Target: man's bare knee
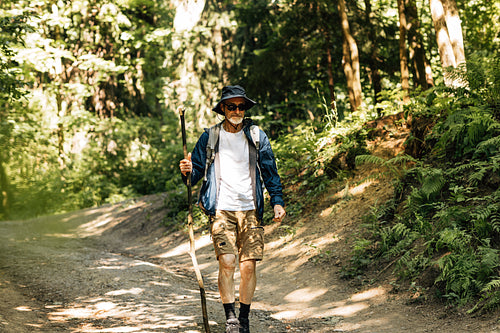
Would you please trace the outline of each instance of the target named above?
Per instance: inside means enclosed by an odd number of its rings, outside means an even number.
[[[219,265],[222,270],[227,271],[234,271],[236,267],[236,256],[232,254],[224,254],[219,256]]]
[[[242,276],[250,276],[255,274],[256,266],[256,260],[248,260],[240,262],[240,272]]]

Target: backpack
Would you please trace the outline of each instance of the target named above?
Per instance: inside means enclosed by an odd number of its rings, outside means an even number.
[[[215,158],[215,148],[217,144],[219,137],[220,130],[222,122],[209,128],[209,137],[206,148],[206,162],[204,176],[204,181],[207,181],[207,171],[210,165],[214,162]],[[260,131],[258,125],[250,125],[250,132],[252,140],[256,148],[257,156],[260,148]],[[260,168],[257,162],[257,165],[260,172]]]

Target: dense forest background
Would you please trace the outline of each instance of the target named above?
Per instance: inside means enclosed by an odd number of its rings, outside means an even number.
[[[355,277],[373,260],[397,261],[401,276],[414,281],[422,271],[433,272],[438,295],[461,305],[476,300],[474,309],[488,309],[500,304],[499,250],[500,244],[500,114],[499,110],[500,92],[500,5],[497,1],[413,0],[278,0],[236,1],[188,0],[166,1],[134,0],[0,1],[0,220],[17,219],[90,207],[159,192],[172,193],[164,204],[169,210],[165,223],[181,219],[186,197],[177,169],[182,153],[177,107],[186,107],[189,143],[192,147],[203,129],[219,120],[211,110],[225,84],[241,84],[259,104],[251,110],[251,117],[270,135],[287,191],[289,216],[297,216],[307,204],[307,199],[321,194],[330,184],[344,180],[356,163],[375,163],[385,166],[392,177],[397,196],[367,217],[367,228],[354,247],[352,266],[345,271],[346,277]],[[402,122],[412,130],[404,154],[386,162],[369,155],[364,142],[370,131],[362,126],[366,121],[394,114],[403,114]],[[345,156],[347,168],[336,168],[338,156]]]

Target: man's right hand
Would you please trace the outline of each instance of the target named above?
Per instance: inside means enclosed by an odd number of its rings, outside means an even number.
[[[191,153],[189,153],[187,159],[185,159],[181,160],[179,166],[181,173],[185,176],[189,173],[193,172],[192,171]]]

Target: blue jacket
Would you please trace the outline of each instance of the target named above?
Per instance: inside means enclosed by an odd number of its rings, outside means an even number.
[[[264,196],[261,178],[270,196],[270,202],[273,207],[278,204],[284,206],[282,187],[275,160],[268,137],[261,129],[260,132],[260,146],[258,154],[258,163],[249,163],[255,165],[255,170],[250,170],[252,181],[255,205],[258,219],[262,221],[264,210]],[[218,192],[219,187],[216,180],[216,161],[209,166],[207,173],[207,181],[203,183],[200,192],[198,202],[207,215],[215,215]],[[191,178],[192,185],[195,185],[199,180],[204,178],[206,163],[206,148],[209,137],[209,132],[206,128],[194,148],[191,156],[193,167]],[[250,132],[251,120],[245,120],[243,131],[249,143],[250,153],[255,155],[255,145],[252,140]],[[182,176],[185,183],[187,178]],[[215,151],[218,152],[218,143]]]

